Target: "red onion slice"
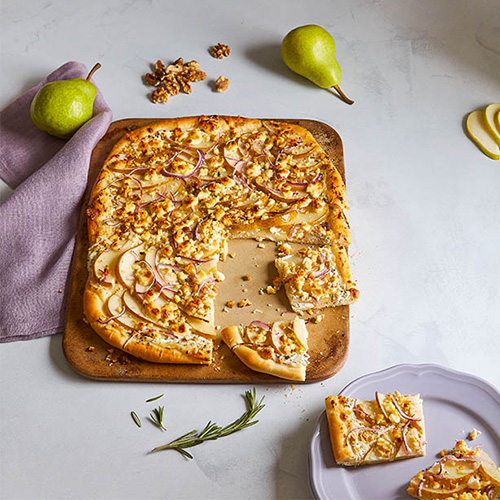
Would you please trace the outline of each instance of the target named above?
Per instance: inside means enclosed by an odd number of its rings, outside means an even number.
[[[313,279],[318,279],[322,278],[327,275],[330,274],[331,270],[326,267],[321,270],[316,272],[311,275]]]
[[[406,453],[411,453],[411,448],[408,443],[407,439],[407,435],[408,428],[410,421],[407,421],[403,427],[401,433],[402,431],[402,438]]]
[[[422,489],[425,482],[423,478],[419,483],[417,488],[417,492],[416,493],[418,497],[421,497],[422,493]]]
[[[103,222],[107,225],[110,226],[117,226],[122,224],[122,221],[115,221],[117,220],[113,218],[109,218],[102,221]],[[112,221],[114,222],[111,222]]]
[[[365,411],[357,405],[353,408],[353,410],[355,413],[359,413],[363,418],[368,419],[370,418],[370,415]]]
[[[212,283],[216,281],[216,278],[212,276],[211,277],[205,278],[198,286],[195,292],[194,291],[194,295],[196,295],[200,292],[202,288],[208,284]]]
[[[290,198],[286,196],[283,192],[275,189],[265,184],[260,183],[255,181],[257,188],[268,193],[271,197],[278,201],[289,203],[300,201],[306,198],[306,196],[296,197]]]
[[[185,256],[181,255],[178,255],[178,257],[191,261],[197,263],[204,263],[209,262],[213,260],[213,258],[203,259],[198,259]]]
[[[142,184],[137,178],[130,176],[132,175],[125,175],[123,176],[118,178],[114,180],[107,185],[103,188],[99,190],[99,194],[100,193],[107,189],[116,183],[124,180],[128,178],[133,180],[139,185],[140,195],[142,198],[142,194],[143,188]]]
[[[139,260],[135,262],[138,264],[143,264],[147,267],[151,274],[151,280],[149,284],[147,285],[143,285],[138,283],[136,279],[134,287],[135,288],[135,292],[141,295],[141,294],[145,294],[150,291],[155,284],[156,283],[156,279],[154,270],[150,263],[144,260]]]
[[[169,172],[164,168],[160,171],[162,175],[169,177],[171,177],[183,179],[187,179],[195,175],[201,168],[205,160],[205,155],[202,151],[198,149],[197,151],[199,156],[198,162],[194,169],[189,173],[187,174],[178,174]]]
[[[255,320],[257,321],[252,321],[249,326],[256,326],[263,329],[267,331],[271,330],[270,326],[267,324],[261,321]]]
[[[123,315],[126,311],[126,309],[124,305],[123,308],[118,314],[107,319],[108,320],[104,320],[98,319],[97,321],[101,324],[107,324],[117,319]]]
[[[400,407],[393,396],[391,396],[392,403],[393,403],[399,415],[403,418],[410,421],[419,421],[422,419],[421,418],[409,416],[405,414],[403,410]]]

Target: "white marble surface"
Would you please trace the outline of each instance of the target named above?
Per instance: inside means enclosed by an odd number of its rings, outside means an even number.
[[[153,1],[98,0],[74,1],[2,0],[0,22],[1,108],[66,60],[79,60],[90,66],[98,60],[104,66],[95,77],[117,119],[219,113],[261,117],[301,117],[321,120],[335,127],[343,138],[353,235],[352,266],[362,293],[361,302],[351,309],[352,342],[348,362],[338,375],[322,383],[292,387],[288,384],[258,387],[258,393],[266,396],[266,407],[257,426],[232,436],[194,449],[195,460],[190,462],[174,452],[150,455],[148,450],[212,419],[223,425],[242,413],[244,386],[106,383],[89,381],[75,374],[63,357],[60,337],[0,345],[0,498],[103,499],[152,498],[193,499],[308,499],[307,445],[325,396],[335,393],[358,376],[396,364],[432,362],[475,374],[500,387],[500,163],[485,158],[463,133],[463,119],[470,110],[500,100],[500,5],[497,0],[341,1]],[[280,61],[279,43],[288,30],[306,23],[322,24],[336,38],[338,57],[343,69],[343,89],[357,102],[351,107],[288,71]],[[195,84],[193,94],[177,96],[164,106],[149,103],[141,77],[155,59],[172,60],[180,56],[197,59],[211,80],[226,74],[232,85],[226,94],[215,94],[206,82]],[[137,429],[128,415],[132,409],[146,416],[146,398],[165,392],[167,434],[147,424]],[[206,49],[220,40],[232,48],[231,58],[221,61],[211,58]],[[8,196],[9,189],[1,183],[1,196]]]

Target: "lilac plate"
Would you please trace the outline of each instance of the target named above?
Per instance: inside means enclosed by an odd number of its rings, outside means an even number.
[[[474,427],[483,433],[473,441],[467,441],[470,446],[481,446],[496,463],[500,463],[500,393],[491,385],[478,377],[431,364],[416,365],[398,365],[385,370],[366,375],[352,382],[340,392],[344,396],[373,400],[375,391],[386,392],[397,390],[405,394],[420,394],[424,400],[424,411],[428,444],[426,456],[389,463],[354,468],[337,466],[334,459],[330,443],[328,426],[325,411],[321,414],[313,434],[309,456],[309,473],[312,492],[316,500],[385,500],[410,498],[406,491],[410,478],[419,471],[428,467],[436,461],[441,450],[451,448],[457,440],[465,439]]]

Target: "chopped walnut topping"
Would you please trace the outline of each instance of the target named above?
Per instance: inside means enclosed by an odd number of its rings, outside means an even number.
[[[216,81],[215,84],[215,90],[218,92],[225,92],[229,87],[229,79],[223,76],[219,76]]]
[[[230,55],[230,48],[229,46],[219,42],[217,45],[211,47],[210,52],[213,58],[221,59]]]
[[[191,83],[200,81],[206,79],[206,73],[199,69],[199,63],[195,60],[185,63],[181,57],[173,63],[166,67],[160,59],[154,64],[154,73],[147,73],[144,78],[146,84],[157,87],[151,95],[151,100],[155,103],[164,103],[168,102],[168,98],[181,92],[190,94],[192,90]]]

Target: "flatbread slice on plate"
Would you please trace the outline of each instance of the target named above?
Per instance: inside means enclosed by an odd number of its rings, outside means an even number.
[[[221,335],[224,341],[232,351],[245,365],[253,370],[285,379],[301,381],[305,380],[309,356],[307,352],[308,348],[307,339],[308,334],[305,321],[297,317],[291,321],[280,321],[269,324],[259,321],[254,321],[246,327],[236,326],[229,326],[222,330]]]
[[[332,447],[336,462],[341,465],[352,466],[371,464],[415,457],[424,455],[426,446],[423,407],[423,402],[419,395],[403,395],[397,391],[386,394],[376,393],[375,400],[362,400],[340,396],[332,396],[325,398],[326,410]]]

